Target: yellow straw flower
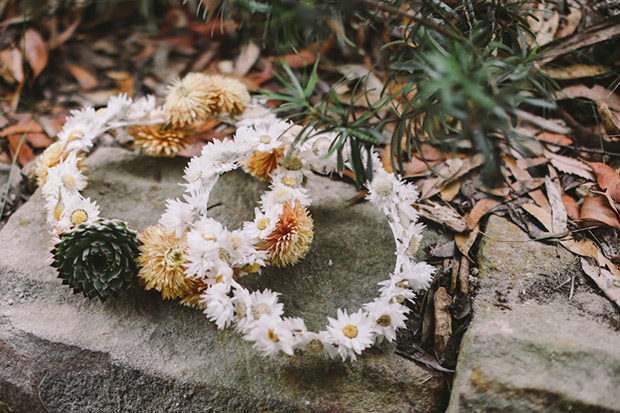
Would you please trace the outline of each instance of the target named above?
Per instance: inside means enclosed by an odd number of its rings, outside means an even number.
[[[155,125],[133,126],[129,128],[130,135],[134,138],[134,142],[145,154],[153,156],[163,156],[172,157],[182,150],[189,146],[194,141],[192,131],[188,128],[167,128],[162,124]]]
[[[182,297],[194,291],[198,282],[185,277],[183,264],[186,247],[182,239],[177,238],[174,232],[161,225],[147,227],[139,236],[143,244],[140,248],[140,254],[137,259],[140,269],[138,276],[144,284],[146,290],[155,289],[161,292],[163,299],[172,299]]]
[[[300,204],[299,200],[288,202],[283,206],[283,211],[280,220],[276,225],[275,230],[266,237],[265,244],[266,249],[269,253],[270,259],[273,264],[279,267],[296,263],[305,256],[308,251],[313,238],[313,222],[308,210]]]
[[[277,148],[270,152],[254,152],[252,155],[241,162],[244,171],[259,179],[268,181],[270,178],[270,174],[279,166],[279,161],[284,155],[284,148]]]
[[[168,87],[168,91],[163,108],[164,113],[170,123],[176,127],[182,127],[206,120],[212,112],[211,108],[217,105],[216,101],[210,100],[211,92],[211,83],[206,75],[199,73],[189,73],[182,79],[177,79]]]

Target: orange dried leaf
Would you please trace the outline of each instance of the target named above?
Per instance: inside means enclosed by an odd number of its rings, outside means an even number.
[[[36,122],[28,121],[9,126],[5,128],[0,131],[0,136],[4,137],[4,136],[20,134],[25,133],[43,133],[44,131],[40,124]]]
[[[85,69],[81,67],[76,65],[69,64],[65,66],[71,73],[78,82],[83,89],[88,90],[96,87],[98,83],[96,77]]]
[[[614,201],[620,202],[620,175],[607,165],[599,162],[590,162],[584,161],[593,171],[596,175],[598,184],[602,189],[607,191]]]
[[[593,196],[587,195],[584,199],[581,209],[580,216],[583,226],[606,226],[618,229],[620,229],[620,224],[614,211],[611,207],[607,198],[603,196]]]
[[[579,206],[575,200],[570,196],[566,194],[562,194],[562,200],[564,204],[568,217],[572,220],[579,220],[580,210]]]
[[[26,59],[33,71],[33,78],[35,78],[41,73],[48,63],[48,52],[45,41],[39,32],[32,28],[28,28],[24,34],[21,43],[21,47],[24,51]]]
[[[21,51],[14,47],[0,51],[0,75],[9,82],[14,83],[23,83],[24,77]]]
[[[475,206],[471,210],[467,219],[467,226],[469,229],[473,229],[484,215],[500,203],[499,201],[491,198],[485,198],[478,201]]]
[[[17,156],[18,163],[23,166],[35,159],[35,156],[30,147],[24,142],[23,142]],[[14,157],[21,140],[23,135],[18,136],[16,135],[8,136],[9,146],[12,158]]]

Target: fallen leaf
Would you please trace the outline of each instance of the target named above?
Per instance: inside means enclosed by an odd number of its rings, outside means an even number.
[[[517,180],[517,183],[511,185],[517,194],[521,194],[520,190],[525,189],[529,196],[541,207],[550,213],[550,206],[543,192],[539,189],[531,190],[530,185],[537,185],[537,180],[532,178],[530,174],[525,170],[517,166],[515,160],[507,156],[502,156],[503,159],[507,167]],[[524,184],[518,181],[524,181],[526,186],[523,188]],[[541,180],[540,185],[545,181]]]
[[[257,44],[250,40],[248,43],[243,46],[241,52],[237,57],[234,62],[234,74],[239,76],[243,76],[247,74],[254,65],[258,59],[260,55],[261,50]]]
[[[602,123],[608,135],[620,136],[620,120],[614,110],[613,112],[606,103],[602,101],[597,101],[598,112]]]
[[[549,203],[551,207],[552,217],[552,232],[557,233],[565,232],[567,229],[567,212],[562,199],[562,192],[560,186],[546,175],[545,180],[545,186]]]
[[[24,77],[22,61],[22,55],[19,49],[12,46],[11,48],[0,51],[0,75],[10,83],[18,83],[20,84],[24,82]]]
[[[534,204],[526,203],[520,206],[540,222],[548,232],[553,233],[552,217],[550,213],[544,209]]]
[[[606,226],[618,229],[620,229],[620,224],[615,213],[611,207],[607,198],[603,196],[596,196],[586,195],[584,198],[580,213],[580,219],[584,227],[599,226]]]
[[[356,106],[361,107],[367,107],[376,103],[381,99],[381,93],[384,84],[375,74],[371,69],[359,64],[346,64],[335,67],[348,82],[342,82],[334,87],[334,90],[341,100],[346,103],[352,103]]]
[[[594,172],[596,175],[598,184],[602,189],[607,191],[614,201],[620,202],[620,175],[609,166],[603,163],[597,162],[590,162],[584,161]]]
[[[33,122],[28,120],[28,121],[23,122],[13,125],[9,126],[5,128],[0,131],[0,136],[4,137],[4,136],[20,134],[27,133],[43,133],[44,131],[40,124],[37,122]]]
[[[430,205],[419,203],[413,205],[418,210],[420,217],[446,226],[451,230],[455,232],[463,232],[467,230],[467,225],[461,216],[452,209],[430,202]]]
[[[442,189],[440,193],[440,197],[445,201],[448,202],[452,201],[458,194],[460,191],[461,186],[461,182],[457,180],[455,180]]]
[[[469,252],[471,248],[474,244],[479,234],[479,225],[476,225],[470,232],[454,233],[454,241],[457,247],[463,256],[471,259],[469,256]]]
[[[288,54],[283,57],[284,62],[290,67],[300,69],[304,67],[309,66],[315,63],[317,57],[316,53],[312,53],[311,51],[305,49],[296,53]]]
[[[455,250],[455,241],[451,241],[444,244],[433,247],[430,252],[434,257],[443,258],[450,258],[454,256]]]
[[[570,66],[560,67],[543,67],[542,70],[553,79],[562,80],[569,80],[583,78],[587,78],[604,74],[609,72],[612,69],[606,66],[598,65],[575,64]]]
[[[546,150],[544,153],[551,161],[551,164],[557,169],[563,172],[579,176],[592,181],[596,180],[595,176],[585,163],[577,159],[555,154]]]
[[[30,162],[35,159],[35,155],[27,144],[23,142],[17,155],[18,163],[22,166],[24,166]],[[12,158],[14,157],[16,153],[22,139],[23,135],[19,136],[15,135],[8,136],[10,153]]]
[[[445,350],[449,339],[452,334],[452,317],[450,311],[452,301],[445,287],[439,287],[435,293],[433,298],[434,308],[434,322],[435,326],[434,337],[434,351],[439,358]]]
[[[599,253],[596,247],[590,240],[586,239],[578,240],[566,240],[560,241],[561,245],[562,245],[570,251],[575,254],[583,257],[587,257],[592,258],[597,263],[599,259]]]
[[[78,82],[81,88],[87,90],[91,89],[96,87],[98,83],[96,77],[85,69],[79,66],[71,64],[65,66],[71,73]]]
[[[581,258],[581,265],[583,270],[605,294],[605,295],[617,305],[620,306],[620,276],[612,271],[604,268],[598,264],[594,264],[589,259]],[[611,263],[612,267],[613,263]]]
[[[28,28],[23,35],[20,46],[24,51],[26,59],[33,71],[33,78],[36,78],[41,73],[48,63],[48,53],[45,41],[39,32],[32,28]]]
[[[526,169],[546,164],[547,163],[551,161],[548,158],[544,157],[539,157],[537,158],[525,158],[519,159],[515,162],[519,168]]]
[[[561,39],[571,35],[575,32],[580,23],[582,19],[582,15],[581,6],[577,5],[572,6],[568,4],[570,12],[564,18],[560,23],[560,27],[556,33],[556,39]]]
[[[572,220],[579,220],[580,210],[579,206],[575,200],[570,196],[566,194],[562,194],[562,200],[564,204],[568,217]]]
[[[478,201],[474,206],[470,212],[467,218],[467,228],[471,229],[475,228],[478,224],[481,218],[492,209],[500,203],[498,200],[491,198],[483,198]]]
[[[545,131],[536,135],[537,139],[560,144],[565,145],[569,145],[574,142],[564,134],[559,134]]]
[[[446,161],[446,164],[437,173],[439,177],[427,179],[423,181],[420,190],[420,198],[421,200],[429,198],[437,194],[454,180],[457,179],[466,174],[470,171],[480,166],[484,162],[484,158],[482,154],[477,154],[472,157],[464,159],[452,158]]]
[[[584,98],[592,100],[596,102],[602,101],[608,105],[608,106],[620,109],[620,97],[602,86],[597,84],[590,88],[582,84],[574,85],[563,88],[561,91],[556,93],[556,99],[565,99]]]

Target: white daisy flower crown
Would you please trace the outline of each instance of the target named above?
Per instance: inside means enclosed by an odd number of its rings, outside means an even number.
[[[354,360],[362,351],[384,340],[395,341],[397,329],[404,328],[408,308],[405,303],[414,299],[416,292],[428,288],[435,268],[413,258],[422,237],[423,225],[417,222],[418,215],[412,204],[419,197],[414,186],[385,171],[375,154],[373,179],[366,183],[369,202],[386,215],[396,244],[396,265],[385,281],[379,282],[379,296],[353,313],[338,308],[335,318],[328,317],[326,328],[319,332],[308,331],[303,319],[284,317],[284,305],[278,302],[279,293],[269,290],[251,292],[238,282],[239,277],[271,263],[282,266],[295,262],[305,254],[312,238],[312,223],[304,209],[311,203],[310,194],[302,185],[316,173],[332,173],[336,167],[336,155],[328,151],[334,136],[323,131],[305,130],[308,138],[294,149],[289,157],[279,156],[290,147],[299,129],[290,123],[279,120],[259,104],[248,102],[248,117],[238,113],[235,120],[238,127],[233,139],[216,140],[204,146],[200,155],[192,158],[185,169],[184,179],[185,193],[183,199],[169,199],[157,227],[162,235],[152,248],[163,239],[176,243],[160,254],[137,242],[142,255],[137,257],[135,248],[117,245],[116,239],[129,239],[132,232],[121,223],[121,235],[114,238],[108,234],[119,229],[101,217],[96,202],[82,196],[87,180],[79,165],[81,154],[92,147],[94,139],[106,131],[133,125],[153,125],[167,121],[152,97],[135,100],[120,95],[110,99],[106,107],[96,111],[90,108],[72,112],[58,136],[59,161],[44,169],[46,174],[42,192],[52,230],[54,264],[64,282],[91,298],[107,288],[115,295],[121,282],[114,277],[125,277],[129,286],[136,284],[118,271],[130,271],[136,260],[142,267],[140,273],[146,288],[157,288],[164,298],[182,297],[181,291],[186,288],[198,293],[196,303],[219,329],[233,327],[264,356],[300,352]],[[230,231],[210,216],[207,207],[211,191],[222,173],[244,166],[252,174],[252,158],[258,165],[275,159],[279,162],[269,169],[270,186],[256,207],[254,220],[245,222],[240,229]],[[285,230],[294,235],[295,241],[278,239],[274,234]],[[98,238],[99,230],[112,246],[109,252]],[[175,281],[155,277],[161,274],[181,274]],[[77,273],[75,268],[87,268],[88,275]],[[63,270],[72,273],[63,277]]]

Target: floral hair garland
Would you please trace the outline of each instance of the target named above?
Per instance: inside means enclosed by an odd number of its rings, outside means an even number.
[[[283,317],[283,304],[278,302],[279,293],[269,290],[250,292],[238,282],[242,275],[258,271],[267,264],[282,266],[296,263],[306,255],[313,237],[313,224],[307,208],[312,202],[304,184],[315,173],[331,173],[336,167],[336,159],[329,149],[334,136],[323,131],[305,130],[306,140],[285,156],[300,128],[278,119],[262,105],[253,101],[241,83],[224,77],[192,73],[170,86],[163,108],[156,108],[153,97],[132,100],[123,95],[112,97],[105,108],[96,111],[90,108],[72,112],[58,138],[42,155],[38,175],[53,231],[53,264],[65,284],[90,298],[114,296],[139,282],[147,289],[157,289],[165,300],[179,298],[183,304],[203,309],[207,317],[221,329],[232,326],[263,355],[292,354],[297,350],[354,360],[363,350],[385,339],[395,341],[397,329],[405,327],[408,300],[413,300],[416,292],[428,287],[434,268],[424,262],[415,262],[413,258],[422,236],[423,228],[412,205],[418,195],[414,187],[384,170],[378,158],[373,154],[373,179],[366,184],[369,202],[386,215],[396,243],[396,266],[386,280],[379,283],[379,297],[353,313],[338,308],[336,318],[329,317],[325,331],[308,331],[302,318]],[[172,156],[191,142],[192,132],[200,123],[214,117],[226,117],[238,127],[234,139],[216,140],[204,146],[200,155],[191,159],[184,170],[184,199],[169,199],[158,224],[147,228],[139,236],[122,221],[100,218],[97,204],[80,194],[87,182],[81,163],[83,153],[92,147],[94,139],[110,129],[119,130],[116,137],[123,137],[123,127],[133,136],[135,145],[148,154]],[[269,189],[261,198],[254,219],[231,231],[209,216],[207,209],[210,193],[221,174],[240,167],[257,178],[270,181]]]

